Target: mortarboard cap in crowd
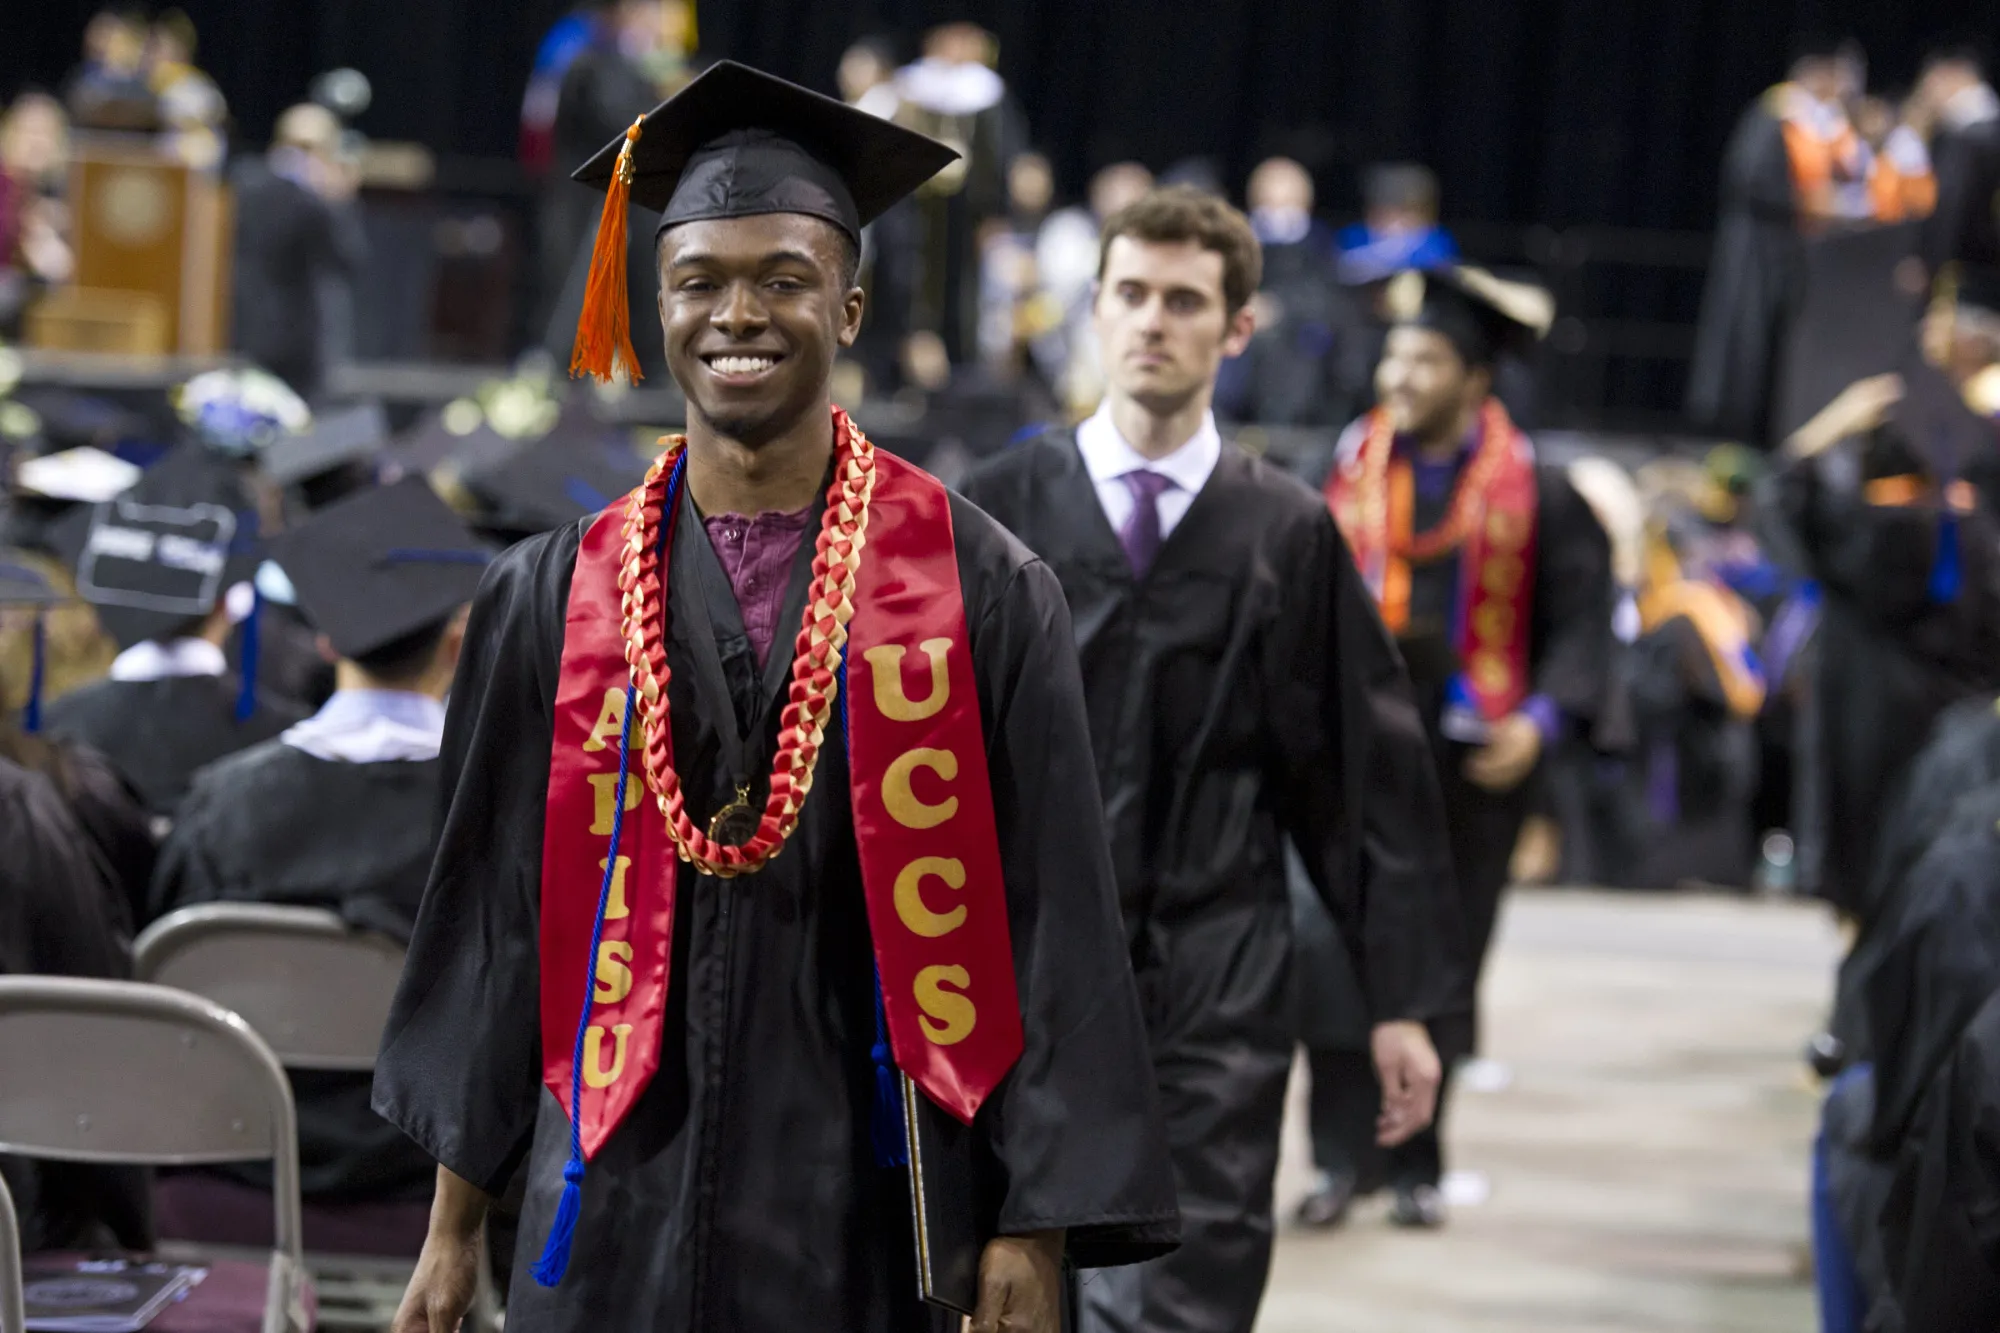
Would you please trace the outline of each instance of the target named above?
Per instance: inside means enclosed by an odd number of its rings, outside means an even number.
[[[271,542],[272,558],[289,578],[297,606],[343,658],[358,659],[442,622],[473,597],[492,552],[420,477],[411,477],[389,486],[358,492],[333,504]]]
[[[1432,329],[1449,339],[1469,366],[1492,366],[1503,353],[1525,354],[1537,340],[1546,335],[1554,320],[1554,300],[1546,289],[1533,284],[1499,278],[1486,270],[1466,265],[1456,265],[1430,270],[1411,269],[1391,279],[1383,297],[1392,324]]]
[[[465,474],[464,484],[482,503],[481,525],[498,533],[519,537],[539,533],[603,510],[643,481],[651,458],[639,451],[626,431],[596,420],[581,406],[570,406],[547,436]]]
[[[389,440],[388,420],[380,403],[366,402],[319,411],[305,430],[277,437],[258,455],[259,468],[274,482],[282,486],[301,485],[351,465],[372,463],[381,453]]]
[[[804,214],[830,222],[858,244],[861,228],[960,156],[941,142],[734,61],[720,61],[637,122],[573,173],[574,179],[607,190],[570,371],[609,380],[620,367],[635,372],[626,301],[626,233],[629,202],[661,213],[660,231],[688,222],[781,213]]]
[[[100,621],[121,649],[177,632],[210,613],[231,585],[252,579],[258,562],[256,509],[238,465],[191,442],[176,447],[124,494],[66,515],[52,534],[53,544],[75,574],[79,595],[95,607]]]

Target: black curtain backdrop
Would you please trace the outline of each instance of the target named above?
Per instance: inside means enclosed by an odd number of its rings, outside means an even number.
[[[1953,0],[1652,0],[1308,0],[1162,4],[1155,0],[853,0],[700,0],[703,52],[740,59],[830,91],[840,50],[860,34],[892,33],[908,44],[928,24],[969,16],[1000,35],[1003,71],[1068,190],[1077,191],[1095,165],[1130,155],[1158,169],[1192,156],[1212,158],[1234,186],[1261,155],[1286,150],[1314,167],[1333,212],[1354,207],[1354,166],[1387,158],[1423,159],[1441,174],[1449,216],[1484,223],[1705,228],[1711,224],[1719,151],[1742,105],[1781,75],[1794,32],[1850,32],[1867,47],[1875,87],[1907,86],[1925,47],[1945,34],[2000,43],[2000,9]],[[563,9],[561,0],[182,0],[202,36],[200,58],[229,96],[242,140],[256,145],[320,70],[351,63],[372,77],[377,98],[360,127],[376,137],[422,141],[445,155],[502,158],[513,155],[520,97],[536,42]],[[91,2],[30,0],[0,19],[0,93],[59,84],[74,62]]]

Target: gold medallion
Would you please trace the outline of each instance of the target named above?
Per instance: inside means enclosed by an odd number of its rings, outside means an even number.
[[[740,846],[746,843],[756,834],[760,821],[758,814],[749,803],[749,783],[738,783],[734,800],[716,812],[707,825],[707,836],[711,841],[728,846]]]

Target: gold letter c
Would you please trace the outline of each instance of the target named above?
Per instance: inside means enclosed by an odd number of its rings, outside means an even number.
[[[912,775],[919,766],[929,768],[945,781],[955,780],[959,763],[951,751],[919,747],[910,750],[899,756],[887,767],[882,784],[883,802],[890,815],[905,827],[916,830],[930,829],[952,818],[958,809],[958,798],[954,795],[935,805],[925,804],[917,798],[912,789]]]
[[[925,876],[936,876],[953,890],[963,889],[967,874],[959,859],[927,856],[914,860],[899,873],[895,884],[893,898],[899,918],[910,931],[923,938],[939,938],[955,930],[965,922],[968,909],[962,903],[942,914],[929,910],[921,895],[921,883]]]

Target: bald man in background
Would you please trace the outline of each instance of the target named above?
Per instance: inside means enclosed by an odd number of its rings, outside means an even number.
[[[353,203],[359,176],[340,151],[341,125],[332,113],[315,104],[303,104],[286,111],[278,123],[271,148],[263,158],[247,160],[234,176],[237,193],[233,325],[236,349],[284,380],[309,403],[319,396],[350,299],[351,284],[365,257],[365,244]]]

